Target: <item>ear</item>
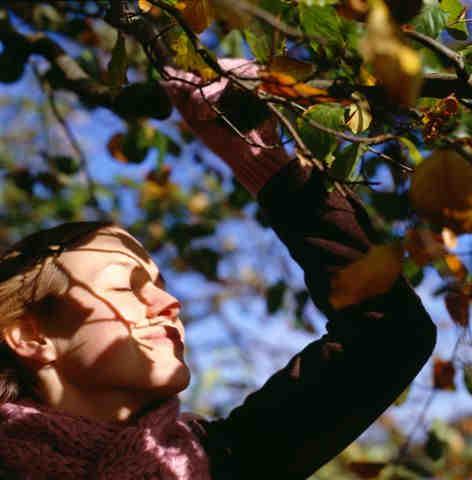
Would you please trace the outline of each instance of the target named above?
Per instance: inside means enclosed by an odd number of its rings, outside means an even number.
[[[3,328],[3,337],[8,345],[16,354],[24,359],[44,364],[51,363],[57,359],[57,352],[56,347],[52,340],[41,333],[38,327],[36,319],[32,315],[27,315],[21,319],[19,323]]]

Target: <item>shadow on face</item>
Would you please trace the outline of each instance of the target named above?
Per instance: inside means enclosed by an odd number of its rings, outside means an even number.
[[[42,331],[55,342],[59,355],[53,363],[67,381],[82,388],[142,390],[149,391],[151,396],[164,397],[178,393],[188,385],[189,373],[183,357],[183,327],[178,316],[179,302],[165,291],[162,279],[157,267],[139,242],[122,229],[115,227],[97,230],[53,260],[61,277],[62,287],[59,293],[44,301],[38,311]],[[140,339],[142,333],[148,333],[155,331],[163,337],[152,341]]]

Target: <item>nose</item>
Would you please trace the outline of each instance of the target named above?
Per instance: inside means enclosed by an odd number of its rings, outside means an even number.
[[[143,289],[142,293],[143,299],[147,306],[146,317],[151,318],[158,316],[163,316],[168,317],[173,320],[179,315],[181,307],[180,302],[173,296],[164,290],[149,282]]]

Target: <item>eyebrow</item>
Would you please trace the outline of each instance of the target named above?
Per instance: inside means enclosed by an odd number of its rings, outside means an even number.
[[[96,276],[98,276],[106,269],[111,266],[120,266],[124,267],[129,270],[132,268],[137,268],[142,269],[147,271],[143,265],[134,262],[122,260],[115,260],[111,261],[98,271]],[[152,282],[155,283],[159,280],[165,285],[165,280],[159,269],[156,270],[158,271],[157,278]]]

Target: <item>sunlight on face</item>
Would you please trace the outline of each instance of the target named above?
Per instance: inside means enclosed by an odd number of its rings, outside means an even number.
[[[190,374],[184,360],[184,329],[179,316],[180,304],[174,297],[165,291],[162,277],[157,267],[140,243],[124,230],[114,226],[97,231],[87,243],[61,254],[58,259],[58,267],[70,278],[66,293],[59,299],[58,316],[47,324],[48,336],[54,339],[59,352],[56,367],[66,381],[81,388],[106,389],[130,389],[149,390],[158,396],[168,396],[179,392],[188,385]]]

